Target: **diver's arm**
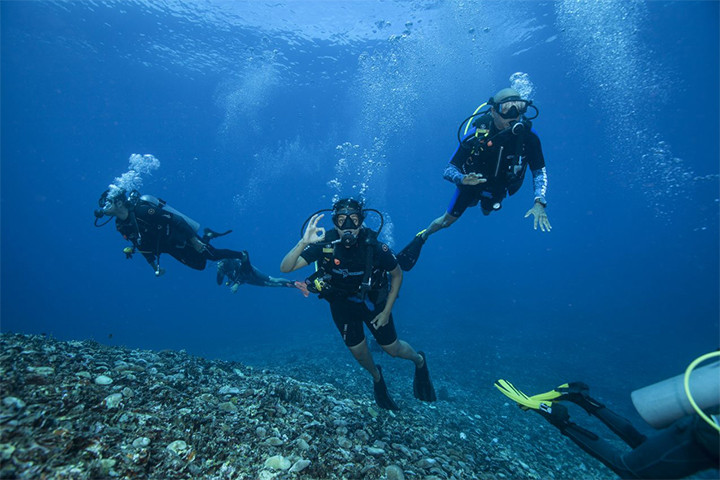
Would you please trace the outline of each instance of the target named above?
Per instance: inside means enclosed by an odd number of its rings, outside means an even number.
[[[383,310],[375,316],[371,323],[374,328],[377,329],[386,325],[389,321],[393,305],[397,298],[403,277],[403,273],[399,265],[396,265],[394,269],[389,272],[391,277],[390,290]]]
[[[398,264],[393,270],[389,272],[391,277],[390,291],[389,291],[384,311],[389,314],[393,307],[394,303],[398,296],[399,292],[403,279],[403,272]]]
[[[535,170],[531,170],[533,179],[534,192],[534,196],[535,202],[541,204],[544,208],[547,204],[545,197],[547,189],[547,175],[546,168],[543,166],[542,168]]]
[[[450,162],[446,167],[443,174],[444,179],[453,183],[457,185],[462,185],[462,181],[464,177],[464,174],[462,174],[457,166]]]
[[[286,255],[283,259],[280,266],[280,271],[284,273],[288,273],[299,269],[308,265],[308,262],[303,257],[299,256],[308,244],[302,238]]]
[[[310,219],[302,238],[286,255],[283,259],[280,266],[280,271],[284,273],[288,273],[308,265],[308,261],[304,258],[300,256],[303,251],[308,245],[322,241],[325,237],[325,228],[317,226],[318,222],[325,216],[322,214],[315,214]]]

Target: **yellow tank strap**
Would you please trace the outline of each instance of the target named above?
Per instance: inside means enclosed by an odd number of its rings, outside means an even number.
[[[473,112],[473,116],[477,114],[481,109],[487,105],[487,102],[486,102],[475,108],[477,109]],[[463,136],[466,135],[472,122],[468,122],[468,123],[465,128],[463,135]]]

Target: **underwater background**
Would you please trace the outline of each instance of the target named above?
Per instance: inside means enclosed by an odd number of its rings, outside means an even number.
[[[164,277],[156,278],[140,256],[126,261],[121,249],[128,245],[111,225],[95,229],[92,214],[101,193],[128,168],[130,154],[154,154],[161,166],[142,176],[141,192],[155,195],[207,227],[234,232],[214,242],[216,247],[248,250],[256,268],[278,277],[280,260],[298,240],[303,220],[339,197],[355,194],[386,215],[382,237],[396,252],[445,210],[455,189],[441,174],[455,149],[458,124],[499,89],[512,85],[530,96],[541,113],[533,123],[543,145],[549,180],[547,199],[552,233],[540,233],[524,215],[534,202],[531,181],[487,218],[471,207],[456,224],[432,237],[413,272],[406,273],[394,314],[399,336],[429,354],[436,386],[470,396],[498,396],[492,381],[506,377],[525,391],[540,392],[567,381],[584,380],[599,397],[639,424],[628,395],[632,390],[682,372],[695,357],[719,347],[718,181],[719,155],[718,2],[294,1],[162,1],[14,2],[0,1],[2,36],[1,292],[0,330],[135,348],[185,350],[190,354],[272,368],[276,372],[297,372],[322,363],[359,378],[358,395],[369,396],[369,379],[342,345],[325,303],[290,290],[242,286],[236,294],[216,285],[214,264],[198,273],[163,255]],[[390,375],[407,375],[405,365],[374,353]],[[329,366],[315,375],[328,382],[337,376]],[[287,276],[302,281],[309,268]]]

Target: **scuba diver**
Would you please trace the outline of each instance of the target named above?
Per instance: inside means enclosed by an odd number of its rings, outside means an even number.
[[[511,88],[504,88],[483,104],[469,117],[462,122],[458,130],[458,148],[444,171],[443,177],[458,186],[445,213],[431,222],[428,227],[417,234],[413,239],[398,255],[398,262],[403,270],[408,271],[413,268],[419,257],[421,249],[428,237],[436,232],[453,224],[468,207],[480,205],[484,216],[501,209],[503,200],[506,196],[515,194],[522,185],[528,165],[532,173],[534,186],[534,205],[524,216],[534,215],[534,228],[548,233],[551,229],[545,209],[547,204],[546,198],[547,178],[544,158],[539,138],[533,130],[531,121],[537,117],[538,111],[531,100],[523,99],[517,91]],[[530,107],[536,112],[531,118],[524,115]],[[484,106],[489,106],[488,110],[480,111]]]
[[[346,198],[335,202],[331,210],[325,209],[314,213],[303,225],[302,239],[283,258],[280,268],[283,273],[291,272],[315,262],[317,271],[306,280],[308,289],[329,303],[332,317],[346,345],[358,363],[372,375],[374,382],[374,399],[380,408],[394,410],[400,409],[389,395],[380,366],[375,364],[367,344],[363,327],[364,323],[385,352],[392,356],[412,361],[416,366],[413,386],[414,396],[422,401],[432,402],[437,399],[430,377],[425,354],[414,350],[407,342],[398,339],[391,311],[399,292],[403,274],[393,253],[387,245],[378,241],[377,237],[382,228],[384,221],[381,213],[372,209],[365,209],[361,202],[352,198]],[[380,216],[381,224],[377,232],[363,225],[367,212],[374,212]],[[324,216],[323,212],[331,212],[334,229],[327,231],[317,224]]]
[[[299,289],[306,298],[309,294],[305,282],[293,281],[282,278],[272,277],[260,271],[250,264],[249,257],[245,261],[238,259],[226,259],[220,260],[217,264],[217,284],[222,285],[225,277],[227,277],[225,285],[229,286],[232,293],[236,293],[241,285],[246,283],[251,285],[269,287],[286,287]]]
[[[205,228],[203,238],[197,235],[199,224],[166,204],[164,201],[150,195],[141,195],[136,189],[129,192],[112,184],[100,197],[99,202],[100,209],[95,210],[95,227],[105,226],[114,216],[116,228],[124,238],[132,243],[132,247],[127,247],[123,250],[128,260],[136,252],[140,252],[150,265],[158,278],[166,272],[160,265],[160,253],[167,253],[182,263],[196,270],[203,270],[208,260],[217,261],[223,259],[238,259],[249,263],[247,252],[216,248],[209,244],[210,240],[229,234],[231,229],[221,234]],[[98,223],[103,216],[112,217],[103,223]]]
[[[597,459],[623,479],[673,479],[682,478],[706,470],[720,468],[720,427],[718,416],[720,404],[720,361],[698,369],[690,383],[690,375],[697,364],[714,356],[720,356],[720,352],[714,352],[695,359],[684,374],[632,392],[632,400],[637,410],[650,425],[661,430],[655,435],[647,437],[634,428],[632,424],[589,395],[589,387],[581,382],[568,383],[542,394],[527,396],[507,381],[499,379],[494,386],[525,410],[534,410],[584,451]],[[567,401],[577,404],[589,414],[597,418],[630,447],[630,451],[619,451],[612,444],[571,421],[567,408],[561,401]],[[692,394],[689,386],[691,382],[694,388]],[[703,409],[714,414],[709,416]]]

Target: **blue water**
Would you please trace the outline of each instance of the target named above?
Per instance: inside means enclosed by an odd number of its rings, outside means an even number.
[[[302,220],[339,196],[363,193],[369,205],[386,213],[385,239],[396,251],[445,209],[455,189],[440,176],[455,148],[458,123],[520,71],[541,114],[534,123],[542,141],[549,174],[548,212],[553,232],[540,234],[523,216],[534,200],[530,181],[489,218],[475,208],[427,243],[417,267],[406,275],[394,317],[401,337],[442,360],[434,376],[462,382],[464,364],[481,373],[484,390],[500,375],[539,388],[580,377],[627,407],[629,390],[680,372],[694,357],[719,347],[718,194],[719,69],[717,2],[599,2],[193,2],[2,2],[1,330],[46,334],[62,339],[95,339],[103,343],[153,349],[174,348],[213,358],[243,359],[244,352],[276,354],[286,348],[303,349],[307,362],[340,343],[325,304],[287,289],[244,287],[235,295],[215,284],[215,266],[198,273],[164,256],[165,276],[158,279],[140,257],[126,261],[121,249],[127,245],[111,225],[94,229],[92,212],[102,191],[127,169],[131,153],[153,154],[162,166],[143,178],[143,189],[215,230],[234,229],[233,235],[215,241],[217,247],[248,249],[257,268],[278,276],[280,259],[297,241]]]

